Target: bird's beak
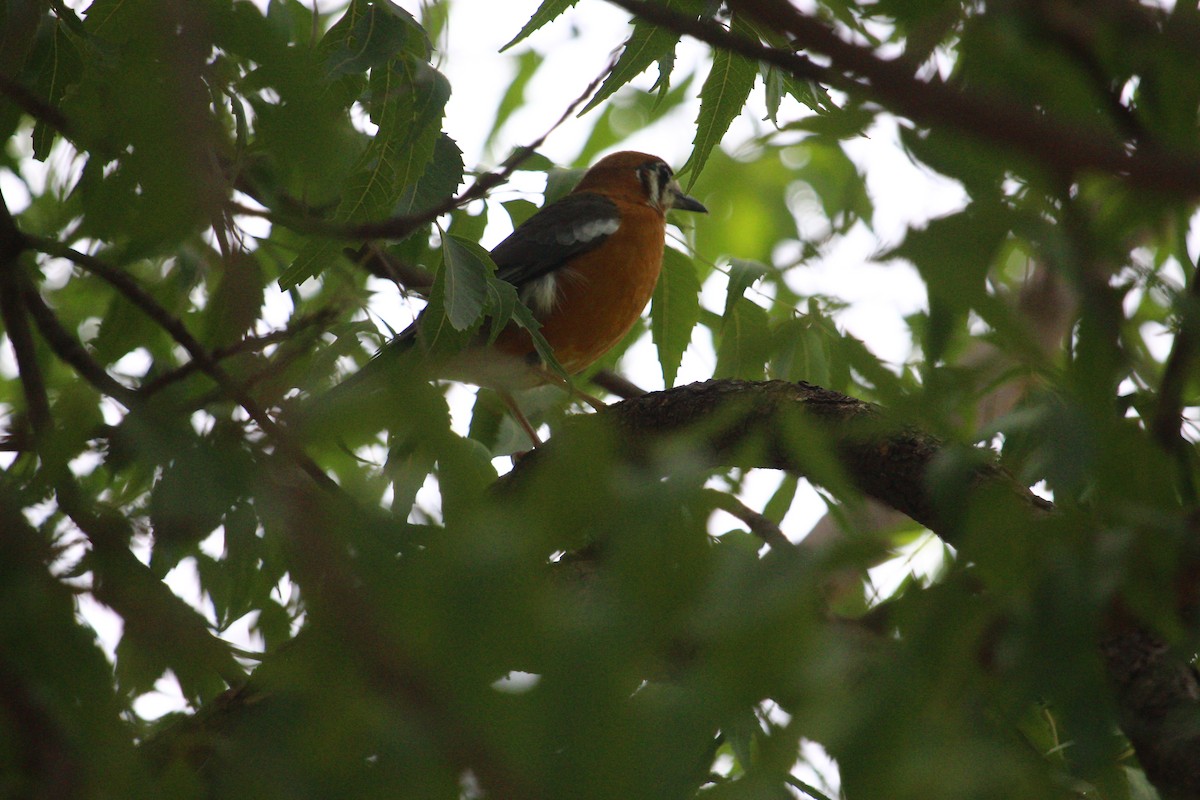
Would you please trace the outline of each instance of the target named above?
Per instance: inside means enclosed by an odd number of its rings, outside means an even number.
[[[669,187],[670,195],[670,208],[673,209],[703,213],[708,213],[707,208],[697,200],[683,193],[682,189],[677,182],[672,181]]]

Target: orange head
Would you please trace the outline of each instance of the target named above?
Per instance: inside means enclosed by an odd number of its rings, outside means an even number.
[[[666,211],[673,208],[706,213],[705,206],[683,193],[670,167],[659,157],[635,151],[623,151],[604,157],[586,172],[572,193],[589,192],[600,193],[615,200],[647,205],[664,215]]]

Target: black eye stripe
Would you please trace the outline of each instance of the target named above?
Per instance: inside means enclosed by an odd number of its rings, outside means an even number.
[[[673,172],[669,165],[661,161],[654,161],[643,164],[637,171],[644,190],[648,196],[657,202],[665,189],[673,177]]]

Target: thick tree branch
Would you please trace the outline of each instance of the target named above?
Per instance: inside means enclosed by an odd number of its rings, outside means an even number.
[[[581,417],[574,420],[575,425],[606,424],[616,428],[616,439],[631,458],[644,459],[663,438],[691,430],[713,464],[729,464],[785,470],[804,477],[813,477],[812,468],[821,461],[807,458],[804,451],[814,446],[801,437],[808,432],[834,443],[847,479],[860,491],[908,515],[948,541],[955,541],[961,497],[952,504],[939,504],[928,490],[927,475],[934,462],[948,452],[937,438],[890,420],[874,405],[805,383],[714,380],[649,394],[612,405],[597,418]],[[991,463],[990,453],[986,460],[977,459],[971,476],[975,486],[999,486],[1027,514],[1043,514],[1051,505],[1017,484],[1008,474]],[[570,429],[521,461],[500,483],[505,490],[518,487],[537,464],[552,457],[556,447],[570,446]]]

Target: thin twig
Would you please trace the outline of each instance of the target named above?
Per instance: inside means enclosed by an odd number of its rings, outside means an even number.
[[[757,536],[773,550],[783,552],[795,549],[778,524],[746,505],[738,498],[730,494],[713,489],[706,489],[705,493],[714,503],[719,508],[746,524],[752,534]]]
[[[23,294],[25,305],[38,327],[39,332],[57,356],[70,366],[96,389],[118,401],[127,408],[133,408],[139,401],[137,392],[116,380],[94,359],[86,349],[63,325],[38,292],[31,286],[26,286]]]
[[[307,328],[323,325],[337,313],[332,309],[324,309],[315,313],[298,318],[287,328],[256,336],[248,336],[231,345],[211,351],[212,358],[218,362],[234,356],[260,350],[270,345],[290,340]],[[141,396],[149,396],[201,370],[199,363],[193,360],[188,362],[145,383],[137,390]]]
[[[187,329],[179,319],[173,316],[128,275],[94,256],[77,251],[54,240],[37,239],[32,241],[36,248],[50,255],[67,259],[107,282],[160,326],[181,346],[185,349],[201,370],[220,386],[224,392],[240,406],[269,438],[279,451],[301,468],[318,485],[330,492],[340,495],[341,489],[266,412],[241,384],[237,383]]]

